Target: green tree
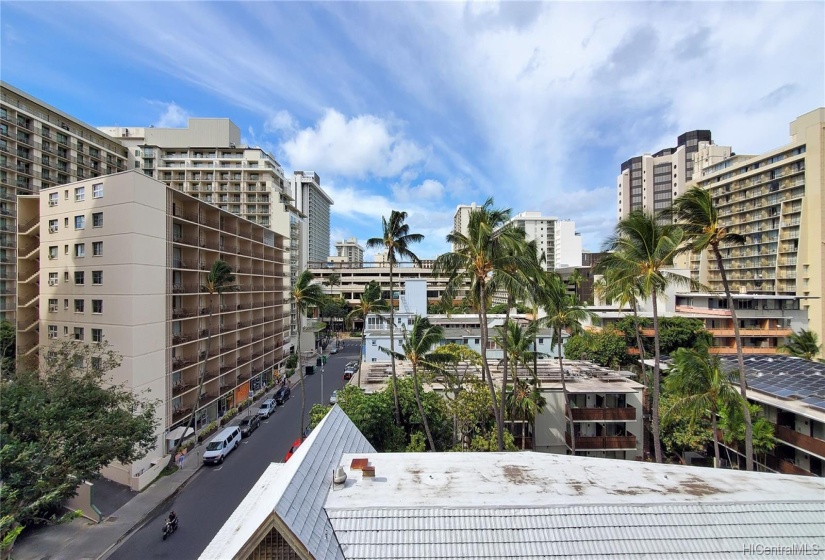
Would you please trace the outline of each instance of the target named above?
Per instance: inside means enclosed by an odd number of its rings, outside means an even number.
[[[388,307],[386,301],[381,298],[381,290],[379,284],[372,280],[365,288],[356,307],[352,309],[346,317],[346,321],[352,326],[354,319],[359,318],[366,322],[367,315],[376,314],[381,317],[380,313],[387,311]],[[361,336],[361,355],[363,356],[365,347],[366,325],[363,326]],[[359,366],[357,382],[359,388],[361,385],[360,368]]]
[[[616,368],[626,365],[630,362],[630,358],[624,333],[611,328],[606,328],[596,332],[583,331],[568,338],[564,350],[567,357],[574,360],[589,360],[603,367]]]
[[[425,434],[431,451],[437,451],[427,420],[421,399],[420,390],[422,382],[419,376],[420,368],[438,368],[436,361],[439,357],[432,354],[433,349],[444,339],[442,327],[431,324],[427,318],[416,315],[413,322],[412,328],[408,333],[405,328],[404,338],[401,344],[402,353],[393,353],[396,359],[409,361],[412,367],[413,387],[416,402],[423,425]],[[381,350],[389,354],[393,352],[389,349],[381,347]]]
[[[304,430],[306,400],[305,395],[304,370],[302,362],[301,346],[302,330],[302,317],[310,308],[317,307],[323,302],[324,294],[321,285],[313,283],[314,275],[308,270],[304,270],[297,279],[291,291],[291,301],[295,304],[297,321],[297,343],[298,367],[301,384],[301,420],[299,426],[300,432],[299,437],[302,437]]]
[[[622,309],[626,304],[631,307],[633,323],[633,330],[635,341],[639,354],[638,364],[640,369],[640,378],[646,387],[651,387],[645,368],[645,361],[646,355],[642,337],[638,312],[638,301],[642,295],[642,289],[637,277],[623,275],[621,269],[609,269],[601,271],[604,275],[594,288],[601,296],[609,301],[615,301]],[[633,345],[633,341],[628,341],[627,346]]]
[[[709,353],[705,347],[700,349],[682,348],[674,352],[668,374],[665,380],[665,391],[676,398],[670,410],[684,413],[694,420],[706,417],[710,418],[714,449],[714,466],[718,468],[720,459],[717,418],[721,407],[740,406],[741,395],[737,392],[736,373],[725,370],[718,356]]]
[[[576,334],[582,331],[582,322],[593,315],[572,296],[568,294],[565,286],[558,275],[549,272],[545,277],[542,304],[546,313],[545,321],[553,330],[555,337],[553,345],[557,347],[561,381],[565,407],[565,416],[569,425],[572,455],[576,454],[575,433],[562,355],[563,339],[563,332],[568,331],[572,334]]]
[[[521,449],[524,450],[526,441],[526,428],[529,423],[534,428],[535,419],[539,413],[546,405],[546,400],[536,385],[527,382],[518,378],[514,378],[514,387],[512,392],[508,396],[508,405],[511,409],[513,418],[522,419]]]
[[[660,353],[665,354],[671,354],[679,348],[697,348],[703,346],[710,346],[712,342],[712,337],[706,329],[703,320],[685,317],[662,317],[659,321],[659,329]],[[624,332],[628,345],[632,344],[634,339],[634,332],[639,332],[635,325],[637,321],[641,329],[652,329],[652,319],[647,317],[636,319],[632,317],[625,317],[616,323],[616,328]],[[646,357],[653,353],[652,338],[644,338],[643,343]]]
[[[410,246],[414,243],[418,243],[425,239],[423,235],[416,233],[410,233],[408,224],[404,223],[407,217],[407,212],[392,210],[388,220],[382,217],[382,236],[369,239],[365,244],[370,248],[383,248],[386,252],[386,257],[389,264],[390,296],[390,351],[395,353],[394,327],[394,268],[401,259],[408,259],[420,266],[421,260],[411,251]],[[396,367],[394,354],[391,354],[391,373],[392,373],[396,422],[400,422],[400,406],[398,400]]]
[[[346,301],[341,297],[326,296],[324,299],[320,308],[320,315],[323,317],[328,317],[332,326],[333,333],[337,330],[335,326],[338,321],[345,319],[350,310]]]
[[[666,456],[676,455],[683,456],[686,452],[705,453],[708,446],[713,440],[709,418],[706,416],[697,418],[682,410],[672,410],[674,402],[679,398],[663,392],[660,399],[661,421],[661,432],[662,442]]]
[[[532,380],[537,380],[537,374],[533,366],[537,357],[546,358],[546,354],[535,352],[535,341],[538,331],[538,323],[532,322],[525,326],[511,319],[501,326],[497,328],[498,334],[495,338],[496,342],[505,350],[513,368],[513,380],[518,379],[518,368],[521,367],[530,372]]]
[[[42,371],[19,371],[10,377],[0,380],[0,407],[3,413],[0,426],[0,514],[5,520],[4,532],[32,524],[59,521],[63,503],[74,494],[81,481],[95,478],[101,468],[115,461],[131,463],[145,456],[156,444],[156,401],[150,401],[120,385],[114,385],[107,373],[121,364],[121,357],[105,343],[83,344],[70,339],[42,349],[43,360]]]
[[[658,299],[669,284],[690,285],[688,279],[669,270],[684,239],[684,233],[681,228],[662,223],[655,215],[635,211],[617,224],[613,236],[607,240],[603,249],[610,253],[602,258],[597,267],[600,271],[613,270],[613,280],[633,282],[638,285],[640,294],[651,298],[653,314],[654,342],[654,362],[652,386],[651,422],[653,434],[656,462],[663,462],[660,428],[659,401],[660,391],[660,355]]]
[[[340,309],[336,309],[334,302],[343,301],[343,305],[345,309],[348,307],[342,297],[334,297],[332,289],[341,284],[341,275],[337,273],[331,273],[323,282],[330,290],[324,305],[321,308],[321,317],[329,317],[334,331],[335,327],[334,317],[342,317],[346,315],[346,311],[342,314],[334,315],[335,311],[340,311]]]
[[[15,327],[10,322],[3,320],[0,324],[0,377],[7,377],[13,375],[15,371],[16,351],[16,336]]]
[[[574,269],[573,273],[568,277],[567,282],[570,285],[574,287],[575,300],[579,300],[580,298],[579,289],[584,281],[586,279],[582,275],[579,269]]]
[[[753,470],[753,429],[747,402],[747,386],[739,325],[721,250],[722,247],[739,246],[744,245],[746,238],[742,235],[730,231],[721,221],[710,191],[697,187],[693,187],[678,197],[673,204],[671,213],[685,234],[685,250],[699,254],[709,251],[715,259],[721,278],[733,327],[737,354],[739,385],[746,428],[746,466],[748,471]]]
[[[187,429],[194,426],[196,416],[201,398],[207,370],[207,365],[211,352],[212,322],[214,307],[214,296],[218,293],[220,305],[220,297],[224,292],[233,290],[237,287],[232,283],[236,280],[230,267],[224,260],[215,260],[207,273],[201,289],[209,294],[208,298],[209,308],[207,327],[206,349],[200,370],[196,400],[192,408],[192,413],[186,425]]]
[[[313,430],[329,412],[333,407],[329,405],[320,404],[316,403],[311,407],[309,415],[310,415],[310,419],[308,427]]]
[[[719,428],[723,435],[723,441],[728,448],[741,449],[745,442],[746,434],[746,426],[741,406],[720,407]],[[774,450],[776,443],[773,424],[765,418],[761,407],[757,404],[748,404],[749,412],[752,419],[754,455],[758,457],[762,455],[763,461],[766,454]]]
[[[789,338],[788,343],[781,347],[782,350],[793,356],[805,359],[812,362],[821,351],[822,347],[819,343],[816,332],[803,329],[797,333],[793,333]]]
[[[448,275],[447,293],[451,294],[469,284],[468,299],[478,307],[480,327],[482,374],[492,396],[496,394],[487,357],[487,347],[489,336],[487,316],[489,303],[493,294],[499,289],[506,289],[521,281],[513,271],[528,269],[535,260],[535,255],[529,256],[519,248],[524,246],[524,231],[509,224],[510,209],[493,209],[493,199],[489,198],[482,207],[471,210],[466,234],[456,230],[447,235],[447,242],[454,247],[453,251],[438,256],[435,263],[433,275]],[[503,408],[494,397],[491,404],[497,427],[497,438],[499,451],[504,451]]]

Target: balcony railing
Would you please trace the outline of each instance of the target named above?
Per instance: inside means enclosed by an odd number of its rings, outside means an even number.
[[[576,436],[576,450],[597,450],[620,449],[636,449],[636,436],[631,435],[625,436]],[[569,434],[565,434],[565,438],[568,446],[571,446],[571,439]]]
[[[618,408],[574,408],[572,410],[573,421],[578,421],[594,422],[603,421],[632,421],[636,420],[636,409],[632,407]]]
[[[825,441],[800,433],[791,428],[780,425],[775,425],[774,435],[777,439],[790,445],[825,459]]]

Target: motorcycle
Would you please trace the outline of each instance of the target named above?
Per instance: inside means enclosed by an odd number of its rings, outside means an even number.
[[[162,535],[162,540],[164,540],[175,531],[178,527],[178,522],[177,517],[173,522],[167,519],[162,530],[163,534]]]

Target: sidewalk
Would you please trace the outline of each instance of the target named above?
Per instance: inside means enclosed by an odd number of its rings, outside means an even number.
[[[95,560],[106,557],[115,547],[133,532],[141,528],[145,522],[165,510],[167,502],[181,490],[197,474],[203,463],[201,457],[204,447],[201,443],[189,451],[181,469],[156,481],[98,524],[84,518],[75,519],[70,523],[40,528],[30,535],[22,536],[14,545],[12,555],[13,560]],[[228,425],[237,425],[242,418],[239,414]],[[263,398],[270,398],[272,394],[268,393]]]

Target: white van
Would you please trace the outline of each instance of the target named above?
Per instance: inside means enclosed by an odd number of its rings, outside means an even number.
[[[241,441],[241,433],[237,426],[226,428],[217,434],[207,445],[203,457],[204,464],[220,464],[230,452],[238,447]]]

